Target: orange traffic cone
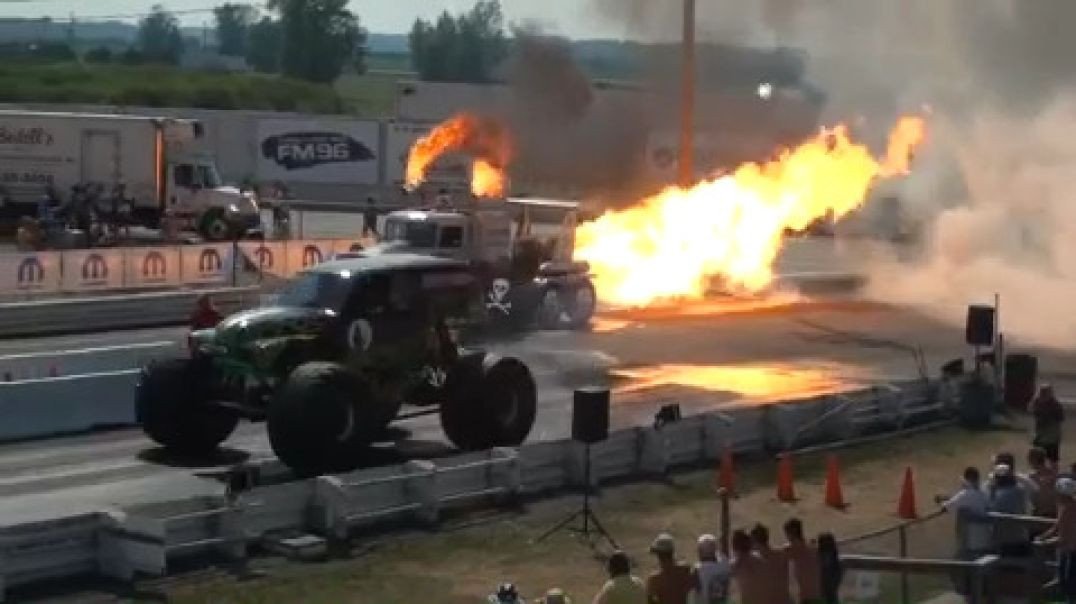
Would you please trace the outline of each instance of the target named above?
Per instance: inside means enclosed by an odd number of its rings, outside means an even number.
[[[916,506],[916,500],[914,480],[912,468],[910,466],[906,468],[905,472],[898,505],[898,515],[901,519],[905,519],[909,520],[918,518]]]
[[[733,455],[730,447],[725,447],[721,456],[719,469],[718,486],[730,494],[734,493],[734,485],[735,481],[733,467]]]
[[[793,475],[792,459],[790,454],[786,453],[779,457],[777,476],[777,499],[783,502],[791,502],[795,501],[793,482],[794,482]]]
[[[827,470],[825,486],[825,504],[833,508],[842,509],[846,507],[840,482],[839,466],[837,456],[835,455],[829,455],[827,462]]]

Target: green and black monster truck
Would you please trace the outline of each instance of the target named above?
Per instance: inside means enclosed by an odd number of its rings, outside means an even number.
[[[136,417],[148,436],[168,449],[187,454],[210,453],[233,432],[239,419],[266,421],[271,446],[280,459],[301,476],[354,468],[364,450],[398,416],[403,403],[439,414],[444,431],[452,443],[465,451],[519,445],[527,438],[536,417],[536,386],[530,371],[521,360],[461,349],[456,333],[484,319],[483,290],[469,264],[457,260],[410,254],[388,254],[329,261],[300,274],[283,290],[271,306],[240,312],[225,319],[216,328],[192,333],[190,358],[153,363],[144,369],[136,391]]]

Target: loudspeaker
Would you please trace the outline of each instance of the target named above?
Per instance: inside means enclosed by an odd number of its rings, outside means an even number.
[[[1037,357],[1025,354],[1012,354],[1006,356],[1005,363],[1004,390],[1004,400],[1006,405],[1014,409],[1026,410],[1029,403],[1035,395],[1037,378]]]
[[[992,346],[994,342],[995,309],[989,306],[971,305],[968,309],[966,325],[966,344],[973,346]]]
[[[609,430],[610,395],[609,389],[587,388],[574,391],[573,399],[572,440],[588,444],[593,444],[607,439]]]

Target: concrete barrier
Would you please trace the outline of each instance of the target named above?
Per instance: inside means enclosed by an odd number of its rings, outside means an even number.
[[[173,340],[134,343],[67,350],[52,350],[4,355],[0,355],[0,381],[21,381],[54,377],[87,375],[107,372],[137,369],[154,360],[186,355],[186,343],[178,337]]]
[[[526,444],[518,450],[500,449],[429,461],[425,460],[276,485],[255,487],[230,501],[220,497],[203,497],[144,505],[0,529],[0,587],[93,572],[130,581],[139,574],[163,575],[175,559],[217,551],[235,559],[246,557],[248,543],[265,542],[272,534],[311,531],[333,538],[346,538],[355,528],[370,527],[389,520],[436,524],[444,510],[456,507],[494,504],[522,493],[537,494],[582,483],[586,448],[580,443],[566,440]],[[613,432],[607,440],[592,447],[592,483],[667,473],[674,466],[709,463],[727,446],[739,453],[761,452],[766,443],[787,447],[797,422],[840,415],[847,417],[840,429],[819,429],[818,438],[838,439],[850,424],[856,431],[873,425],[848,421],[863,409],[887,409],[894,404],[903,426],[932,419],[945,407],[933,398],[938,388],[931,383],[913,382],[808,400],[806,409],[797,409],[804,401],[791,401],[764,406],[741,406],[684,418],[661,428],[637,427]],[[57,387],[51,382],[41,388]]]
[[[102,426],[130,425],[134,423],[133,395],[138,375],[137,369],[86,375],[39,379],[9,383],[0,382],[0,415],[6,419],[0,423],[0,441],[41,437],[83,431]]]

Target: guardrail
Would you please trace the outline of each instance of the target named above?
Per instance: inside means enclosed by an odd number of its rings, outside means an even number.
[[[332,539],[346,538],[352,531],[390,520],[436,523],[446,510],[514,499],[523,495],[532,496],[584,483],[585,446],[571,440],[528,444],[518,449],[500,449],[435,460],[418,460],[399,465],[361,470],[346,474],[266,486],[259,485],[231,500],[221,496],[151,504],[0,530],[0,548],[5,553],[0,569],[0,587],[95,569],[103,575],[129,580],[140,574],[163,575],[175,560],[216,550],[238,559],[246,555],[246,544],[270,539],[285,532],[312,531]],[[873,404],[872,396],[887,396],[902,413],[907,425],[933,417],[920,411],[933,407],[936,388],[918,381],[834,397],[782,402],[764,406],[740,406],[684,418],[661,428],[637,427],[613,432],[609,439],[592,447],[592,482],[663,474],[674,468],[717,460],[726,446],[739,453],[761,452],[768,443],[781,442],[781,434],[792,434],[804,415],[789,412],[788,407],[812,407],[807,415],[821,416],[838,401],[859,400],[844,411],[853,416],[859,407]],[[847,437],[844,429],[819,428],[818,439],[834,441]],[[20,535],[17,547],[3,547],[5,531]],[[270,462],[273,467],[253,468],[255,474],[268,475],[280,462]],[[40,555],[44,551],[63,552],[56,556]]]
[[[171,289],[183,287],[217,287],[238,284],[244,274],[270,275],[285,278],[361,244],[359,239],[310,239],[279,241],[246,241],[192,245],[86,249],[58,251],[0,254],[0,296],[37,300],[47,295]]]

